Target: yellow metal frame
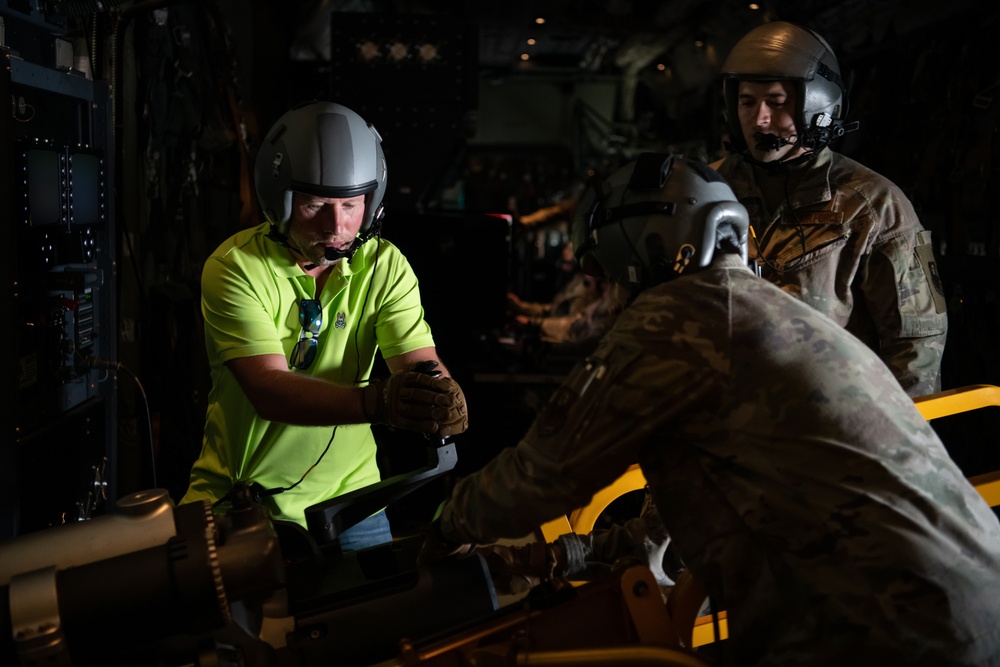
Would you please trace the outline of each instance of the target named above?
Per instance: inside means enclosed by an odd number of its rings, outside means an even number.
[[[612,502],[627,493],[644,488],[647,483],[638,464],[632,464],[627,471],[610,485],[595,494],[587,505],[574,511],[567,517],[559,517],[543,525],[541,529],[545,541],[550,542],[563,534],[574,532],[581,534],[587,534],[592,530],[599,516],[609,507]]]
[[[963,412],[990,406],[1000,406],[1000,387],[989,385],[970,385],[963,387],[944,391],[914,399],[914,403],[925,419],[930,420]]]
[[[944,391],[913,400],[919,410],[927,421],[986,407],[1000,407],[1000,387],[991,385],[971,385]],[[1000,506],[1000,470],[968,478],[971,483],[991,508]]]
[[[568,516],[559,517],[541,526],[541,532],[545,541],[551,542],[561,535],[569,533],[587,534],[592,530],[598,518],[614,500],[625,494],[645,487],[646,481],[639,466],[633,464],[627,471],[610,485],[595,494],[587,505],[574,511]],[[991,385],[970,385],[914,399],[914,403],[927,421],[989,406],[1000,406],[1000,387]],[[1000,470],[968,478],[971,483],[991,507],[1000,506]],[[696,647],[715,641],[715,629],[711,616],[697,618],[694,625],[692,645]],[[718,614],[719,624],[718,630],[721,640],[728,636],[724,610]]]

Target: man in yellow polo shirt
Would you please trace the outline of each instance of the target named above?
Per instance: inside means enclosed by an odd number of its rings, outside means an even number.
[[[206,261],[202,277],[202,307],[212,379],[202,451],[192,470],[189,488],[181,503],[207,499],[221,512],[237,482],[255,486],[275,518],[305,524],[305,507],[379,481],[371,422],[445,436],[466,430],[467,414],[463,392],[439,359],[429,326],[424,320],[417,280],[407,260],[394,245],[380,238],[386,166],[379,135],[372,126],[346,106],[317,101],[291,110],[277,121],[263,141],[256,161],[255,186],[267,222],[229,237]],[[362,548],[391,540],[388,520],[382,511],[339,535],[342,549]],[[377,349],[393,374],[380,382],[370,378]],[[415,371],[418,366],[435,368],[432,374]]]

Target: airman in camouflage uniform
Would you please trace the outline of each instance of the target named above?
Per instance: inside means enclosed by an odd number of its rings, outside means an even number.
[[[734,46],[723,66],[723,89],[732,153],[715,165],[750,212],[752,236],[749,249],[764,277],[847,328],[876,352],[911,397],[926,395],[941,389],[940,368],[947,328],[945,300],[930,238],[903,192],[888,179],[827,147],[830,141],[852,128],[845,121],[846,95],[837,60],[825,39],[810,30],[776,20],[753,29]]]
[[[834,320],[875,350],[910,396],[919,397],[940,390],[940,368],[947,328],[944,297],[928,233],[921,227],[910,202],[894,183],[856,162],[825,147],[810,165],[790,174],[772,175],[736,155],[715,165],[748,210],[758,240],[749,244],[749,256],[758,262],[762,276]],[[657,560],[666,543],[647,539],[642,528],[658,532],[656,522],[641,521],[588,536],[568,535],[557,540],[566,557],[565,573],[585,575],[629,552],[650,564],[661,583],[670,585],[670,572],[660,573]],[[790,179],[797,183],[771,216],[758,181]],[[648,545],[655,544],[660,548],[651,551]]]
[[[923,229],[909,201],[894,183],[856,162],[825,147],[811,164],[791,174],[771,175],[736,156],[725,158],[717,168],[749,211],[756,239],[749,247],[751,257],[759,258],[762,276],[833,319],[874,349],[913,398],[941,390],[939,373],[947,329],[945,301],[928,231]],[[773,212],[769,212],[758,181],[791,178],[796,184]]]
[[[604,223],[598,234],[620,231],[635,253],[648,253],[619,273],[632,276],[649,265],[649,237],[657,235],[669,258],[678,247],[677,277],[641,290],[592,355],[571,373],[520,443],[458,483],[431,530],[422,560],[468,551],[468,544],[490,544],[501,538],[522,536],[545,522],[581,506],[638,460],[679,555],[709,592],[716,608],[727,610],[732,665],[1000,665],[1000,522],[950,458],[937,436],[879,357],[839,323],[753,274],[741,257],[721,247],[702,270],[695,242],[664,240],[692,204],[691,219],[707,220],[718,210],[705,189],[689,196],[667,196],[656,202],[627,199],[620,188],[607,196],[618,208],[591,214]],[[614,241],[597,234],[596,248]],[[636,216],[640,223],[630,228],[624,216]]]
[[[441,517],[441,534],[450,542],[488,544],[502,537],[515,537],[588,502],[591,496],[639,460],[661,515],[679,554],[727,615],[737,664],[1000,665],[1000,524],[948,455],[930,427],[878,357],[836,323],[754,275],[734,256],[721,256],[708,270],[647,290],[622,314],[593,357],[568,379],[519,445],[507,449],[481,471],[459,482]]]

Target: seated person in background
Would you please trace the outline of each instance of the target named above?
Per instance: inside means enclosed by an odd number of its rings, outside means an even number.
[[[837,322],[754,275],[745,262],[749,214],[714,170],[683,158],[646,154],[608,178],[575,224],[576,251],[585,267],[633,288],[636,295],[595,352],[567,378],[521,442],[457,484],[430,528],[420,557],[423,563],[460,556],[499,539],[518,537],[581,505],[638,461],[678,555],[708,592],[714,608],[727,610],[730,641],[726,653],[734,665],[1000,665],[1000,522],[950,458],[942,444],[885,364]]]
[[[586,305],[580,313],[569,321],[559,337],[550,334],[547,329],[549,318],[543,318],[541,326],[543,334],[542,339],[551,343],[548,353],[557,356],[569,356],[576,357],[588,354],[596,348],[600,340],[609,330],[627,302],[628,294],[616,284],[600,276],[588,276],[593,282],[597,298]]]
[[[538,316],[516,315],[513,330],[523,339],[534,338],[541,344],[538,354],[548,362],[573,361],[593,351],[603,336],[611,327],[615,319],[621,312],[627,302],[628,294],[618,286],[601,277],[584,275],[584,284],[590,296],[582,307],[571,314],[559,316]]]
[[[522,324],[527,323],[533,318],[575,316],[599,296],[595,289],[593,278],[581,272],[575,259],[572,241],[563,246],[560,271],[570,276],[549,302],[537,302],[525,301],[512,291],[507,294],[508,311]]]

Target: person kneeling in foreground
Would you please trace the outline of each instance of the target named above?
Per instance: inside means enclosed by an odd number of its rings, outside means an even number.
[[[1000,522],[966,479],[887,367],[868,347],[829,318],[755,275],[746,265],[747,213],[722,178],[706,166],[680,157],[646,154],[609,177],[574,223],[575,246],[586,271],[602,270],[610,279],[632,287],[636,295],[594,353],[567,378],[521,442],[458,483],[431,526],[420,558],[423,563],[460,556],[503,537],[517,537],[581,505],[638,461],[679,557],[707,590],[715,608],[727,610],[732,664],[857,665],[1000,665]]]

